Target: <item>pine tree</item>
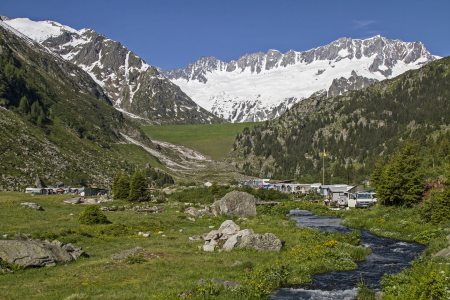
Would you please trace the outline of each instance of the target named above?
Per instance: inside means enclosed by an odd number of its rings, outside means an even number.
[[[145,198],[145,194],[147,186],[147,184],[144,176],[142,171],[136,170],[132,177],[131,183],[130,186],[130,190],[128,199],[129,201],[133,201],[140,202],[146,200]]]
[[[219,189],[216,182],[213,182],[210,189],[212,194],[215,196],[216,195],[219,193]]]
[[[119,171],[120,175],[116,173],[116,184],[113,183],[113,189],[114,197],[117,199],[126,199],[129,195],[130,189],[130,185],[128,177],[128,175]]]
[[[30,110],[30,107],[29,102],[26,96],[23,96],[20,101],[19,107],[19,111],[23,114],[28,114]]]
[[[423,191],[423,185],[420,179],[419,166],[419,160],[416,153],[416,148],[413,144],[407,144],[399,153],[392,155],[381,176],[380,182],[377,185],[377,196],[385,205],[402,205],[411,206],[420,201]]]

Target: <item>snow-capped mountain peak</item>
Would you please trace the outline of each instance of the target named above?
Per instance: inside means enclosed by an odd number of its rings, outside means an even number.
[[[164,76],[160,74],[156,68],[149,65],[143,60],[125,47],[119,42],[111,40],[91,29],[86,28],[77,30],[53,21],[33,21],[27,18],[9,19],[3,16],[0,22],[41,44],[63,58],[79,66],[85,71],[101,86],[118,109],[151,121],[156,124],[171,124],[212,123],[221,122],[221,120],[196,104],[183,91]]]
[[[276,50],[270,50],[266,53],[261,52],[243,55],[237,60],[233,60],[227,63],[213,57],[203,57],[183,69],[161,71],[201,106],[232,122],[257,121],[275,118],[296,102],[324,89],[329,93],[341,93],[347,90],[362,88],[375,81],[390,78],[439,58],[430,54],[421,42],[406,43],[400,40],[391,40],[378,35],[365,40],[341,38],[325,46],[301,52],[291,50],[283,54]]]

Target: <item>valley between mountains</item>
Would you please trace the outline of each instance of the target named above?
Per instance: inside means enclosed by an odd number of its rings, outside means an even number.
[[[228,62],[207,55],[181,69],[165,70],[147,63],[124,45],[88,28],[77,29],[49,20],[0,17],[0,299],[164,299],[243,300],[327,297],[334,299],[447,299],[450,288],[450,189],[448,160],[450,151],[450,57],[441,58],[430,53],[422,42],[406,42],[377,35],[366,39],[342,38],[314,49],[282,53],[276,50],[246,54]],[[370,206],[360,210],[350,206],[351,195],[369,197]],[[356,274],[362,265],[364,270],[377,266],[376,278],[369,272]],[[333,277],[335,286],[326,286],[320,278]],[[345,271],[347,282],[337,282]]]

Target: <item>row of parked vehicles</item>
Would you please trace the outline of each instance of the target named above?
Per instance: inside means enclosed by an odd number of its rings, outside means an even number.
[[[342,208],[348,207],[351,208],[367,208],[372,206],[376,204],[377,200],[376,195],[374,191],[363,191],[365,192],[348,193],[344,193],[337,202],[336,205]]]

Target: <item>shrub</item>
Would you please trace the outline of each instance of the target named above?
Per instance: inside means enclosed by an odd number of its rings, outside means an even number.
[[[359,288],[357,293],[358,299],[363,300],[375,300],[375,294],[373,290],[369,289],[362,278],[358,281],[357,285]]]
[[[82,224],[86,225],[103,224],[109,223],[108,219],[107,221],[107,216],[101,211],[100,211],[98,206],[96,205],[88,205],[84,210],[80,216],[78,217],[78,221]]]

